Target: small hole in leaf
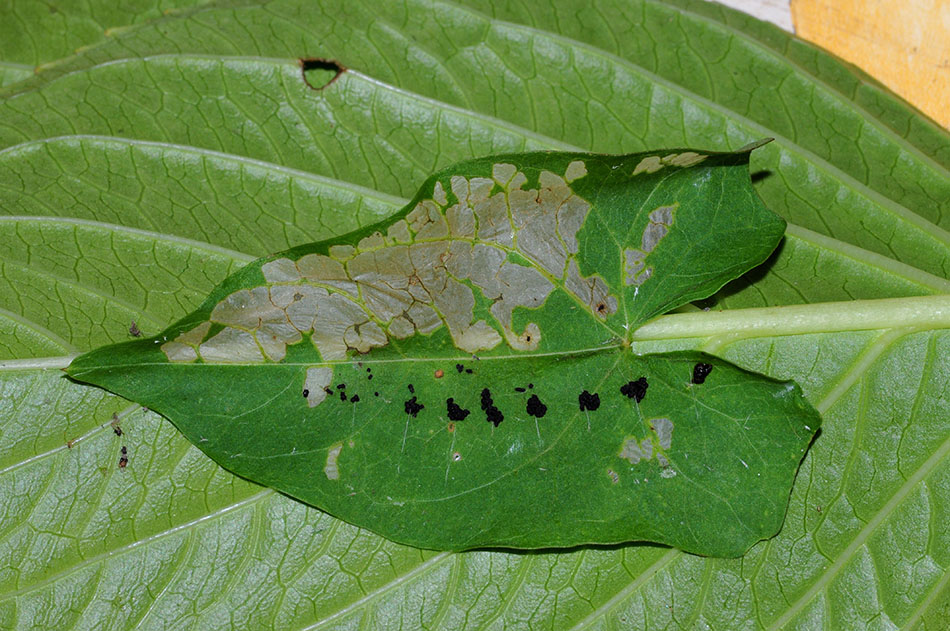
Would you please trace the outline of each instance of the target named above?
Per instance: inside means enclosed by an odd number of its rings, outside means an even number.
[[[312,89],[317,90],[321,90],[327,87],[342,75],[347,69],[338,62],[331,60],[316,58],[302,58],[298,60],[302,70],[303,78],[306,84]]]

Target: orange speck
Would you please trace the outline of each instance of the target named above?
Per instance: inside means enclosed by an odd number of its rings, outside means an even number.
[[[444,371],[441,369],[437,369],[434,373],[434,377],[438,379],[438,378],[442,378],[444,375]]]

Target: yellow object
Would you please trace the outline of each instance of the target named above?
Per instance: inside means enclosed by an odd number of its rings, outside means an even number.
[[[950,0],[791,0],[791,7],[796,33],[803,38],[821,46],[858,66],[913,104],[944,127],[950,129]]]

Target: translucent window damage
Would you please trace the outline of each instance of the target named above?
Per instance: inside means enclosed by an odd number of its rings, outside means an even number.
[[[599,275],[585,277],[579,272],[577,235],[592,206],[572,191],[570,183],[588,174],[583,161],[572,161],[562,175],[542,170],[537,188],[526,189],[527,177],[511,164],[494,164],[491,178],[450,176],[448,193],[440,182],[435,183],[431,198],[420,201],[404,219],[361,240],[357,246],[333,246],[327,255],[309,254],[295,260],[280,258],[267,262],[260,268],[268,284],[232,293],[214,307],[210,319],[161,346],[170,362],[246,363],[279,362],[286,356],[286,347],[309,335],[323,360],[342,360],[350,350],[365,353],[390,341],[446,327],[455,345],[468,354],[490,349],[505,341],[513,350],[537,350],[543,333],[535,322],[528,322],[520,332],[513,328],[514,309],[540,307],[558,284],[603,320],[617,311],[617,301]],[[307,372],[307,399],[311,407],[321,401],[322,384],[329,383],[333,371]],[[476,319],[473,287],[491,302],[489,319]],[[514,252],[530,262],[526,265],[509,260]],[[205,340],[212,323],[224,327]]]

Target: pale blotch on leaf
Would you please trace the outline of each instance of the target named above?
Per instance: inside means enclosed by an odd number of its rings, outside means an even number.
[[[268,285],[236,291],[214,306],[210,320],[226,328],[199,346],[176,340],[163,346],[169,361],[193,361],[197,358],[213,363],[279,362],[286,356],[286,345],[298,343],[308,333],[323,360],[342,360],[350,350],[365,353],[390,341],[430,333],[445,325],[457,348],[472,353],[493,348],[505,340],[513,350],[538,350],[543,332],[535,322],[527,322],[521,332],[513,330],[513,310],[541,308],[558,283],[602,320],[617,311],[617,302],[600,276],[583,277],[576,258],[580,246],[576,237],[592,206],[573,192],[570,183],[588,175],[583,160],[568,163],[563,176],[544,170],[538,176],[538,188],[524,189],[528,178],[512,164],[493,164],[492,178],[450,176],[448,193],[440,181],[434,182],[432,198],[419,201],[406,216],[383,232],[373,232],[356,245],[331,245],[328,255],[308,254],[295,261],[285,257],[266,262],[260,269]],[[490,302],[491,319],[475,319],[476,296],[473,289]],[[528,260],[527,266],[508,259],[513,252]]]
[[[662,158],[663,164],[680,167],[690,167],[700,163],[709,156],[690,151],[689,151],[678,154],[671,154]]]
[[[644,460],[649,460],[653,455],[653,444],[650,438],[644,438],[640,443],[639,447],[641,455]]]
[[[635,168],[632,175],[638,175],[645,172],[646,173],[651,174],[662,169],[664,165],[661,161],[659,156],[649,156],[642,159]]]
[[[203,360],[208,363],[236,364],[249,363],[259,363],[264,361],[263,355],[252,334],[247,331],[230,327],[226,327],[199,347],[198,351]]]
[[[671,154],[664,156],[649,156],[642,158],[633,171],[633,175],[638,175],[642,173],[652,174],[660,170],[665,166],[690,167],[700,163],[709,156],[690,151],[678,154]]]
[[[660,448],[666,450],[670,448],[672,440],[673,422],[667,418],[658,418],[651,421],[651,425],[657,437]]]
[[[441,182],[437,181],[434,186],[433,193],[433,200],[442,206],[447,205],[448,201],[446,194]]]
[[[654,449],[654,444],[651,437],[640,439],[628,436],[624,441],[618,454],[619,457],[626,459],[632,464],[636,464],[640,462],[649,460],[655,456],[662,469],[672,471],[669,460],[664,452]],[[650,429],[655,437],[660,450],[669,450],[672,444],[673,422],[668,418],[657,418],[649,421]],[[675,473],[670,474],[662,477],[672,477]]]
[[[330,447],[328,451],[324,472],[326,476],[329,480],[338,480],[340,476],[337,462],[340,454],[343,448],[343,442],[337,442]]]
[[[655,209],[649,214],[648,222],[642,234],[640,249],[624,249],[625,271],[625,285],[631,285],[640,286],[652,276],[653,266],[648,267],[645,261],[647,257],[667,234],[674,221],[674,214],[678,204],[667,206],[662,206]]]
[[[314,407],[323,401],[327,395],[326,391],[332,380],[333,372],[332,368],[326,367],[310,367],[307,371],[303,387],[303,395],[306,399],[309,407]]]
[[[174,341],[168,342],[161,347],[170,361],[180,363],[190,362],[197,359],[197,349],[200,344],[211,327],[211,322],[206,321],[200,324],[196,327],[177,336]]]
[[[587,171],[585,163],[579,160],[575,160],[570,163],[565,171],[564,179],[569,183],[570,183],[587,175]]]
[[[620,452],[619,457],[626,459],[633,465],[637,464],[642,460],[646,459],[640,448],[639,440],[635,438],[626,438],[623,444]]]

